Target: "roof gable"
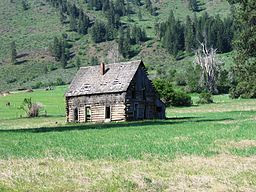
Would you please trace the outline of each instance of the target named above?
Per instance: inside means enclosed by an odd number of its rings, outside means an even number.
[[[100,66],[81,67],[75,76],[68,90],[64,96],[74,96],[85,95],[100,94],[107,93],[122,92],[126,92],[133,78],[141,63],[144,63],[140,60],[136,61],[124,62],[120,63],[108,64],[105,66],[106,72],[104,75],[101,75],[100,70]]]

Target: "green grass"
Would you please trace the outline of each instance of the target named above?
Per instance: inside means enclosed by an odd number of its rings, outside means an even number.
[[[64,92],[67,87],[57,87],[54,91],[37,90],[32,93],[15,93],[5,97],[0,97],[1,108],[0,113],[1,120],[0,125],[0,158],[18,157],[37,158],[43,158],[50,155],[58,157],[94,159],[124,159],[129,158],[142,159],[148,155],[173,158],[179,155],[189,155],[212,156],[221,153],[219,146],[214,143],[218,140],[225,140],[236,141],[248,139],[251,140],[256,140],[255,128],[255,123],[256,109],[254,100],[230,100],[227,95],[223,96],[216,96],[214,104],[198,106],[193,106],[189,108],[168,108],[167,111],[168,120],[163,121],[159,120],[137,122],[101,124],[65,124]],[[18,110],[17,108],[25,97],[31,97],[34,101],[42,103],[44,106],[43,116],[46,110],[49,117],[42,117],[33,119],[23,118],[19,118],[23,112]],[[230,153],[249,156],[256,154],[256,147],[248,149],[229,149]],[[11,107],[4,106],[7,101],[11,102]],[[195,102],[198,96],[193,96]]]
[[[192,107],[174,108],[167,108],[168,120],[150,120],[146,121],[98,124],[65,124],[64,93],[67,87],[61,86],[52,91],[36,90],[31,93],[19,92],[0,97],[0,191],[7,191],[152,191],[178,191],[182,190],[221,191],[233,190],[238,191],[245,189],[254,191],[256,188],[255,179],[256,133],[255,129],[256,109],[256,101],[243,99],[237,100],[232,100],[226,95],[214,96],[214,103],[207,105],[193,105]],[[33,101],[41,101],[47,111],[48,117],[30,118],[20,118],[16,115],[24,114],[16,108],[25,97],[32,97]],[[12,103],[10,108],[5,106],[6,100]],[[192,97],[194,101],[198,101],[198,95],[194,94]]]

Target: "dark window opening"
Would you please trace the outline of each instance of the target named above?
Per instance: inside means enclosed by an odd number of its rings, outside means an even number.
[[[134,89],[132,92],[132,99],[136,99],[136,93]]]
[[[143,89],[143,99],[146,100],[146,91],[147,90]]]
[[[157,107],[157,112],[162,112],[162,107]]]
[[[105,113],[105,117],[106,119],[110,119],[111,113],[110,106],[107,106],[106,109]]]
[[[91,108],[90,107],[86,107],[85,112],[86,110],[86,121],[90,121],[91,119]]]
[[[138,104],[134,104],[134,119],[138,119]]]
[[[74,110],[74,121],[78,121],[78,109],[76,107]]]

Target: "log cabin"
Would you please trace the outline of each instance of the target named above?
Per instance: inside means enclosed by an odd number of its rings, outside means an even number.
[[[142,60],[134,61],[110,64],[106,64],[102,63],[98,66],[81,67],[75,76],[69,87],[68,91],[65,93],[66,103],[66,114],[67,122],[98,122],[121,121],[126,121],[148,119],[165,119],[165,105],[159,98],[157,92],[148,76],[146,69]]]

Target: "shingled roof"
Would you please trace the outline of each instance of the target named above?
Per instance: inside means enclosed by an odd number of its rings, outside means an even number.
[[[109,64],[105,65],[105,73],[103,76],[100,72],[100,66],[81,67],[72,81],[68,91],[66,92],[65,96],[71,96],[88,95],[106,93],[124,92],[128,89],[129,85],[135,74],[140,64],[143,63],[140,59],[136,61],[125,62],[119,63]]]

